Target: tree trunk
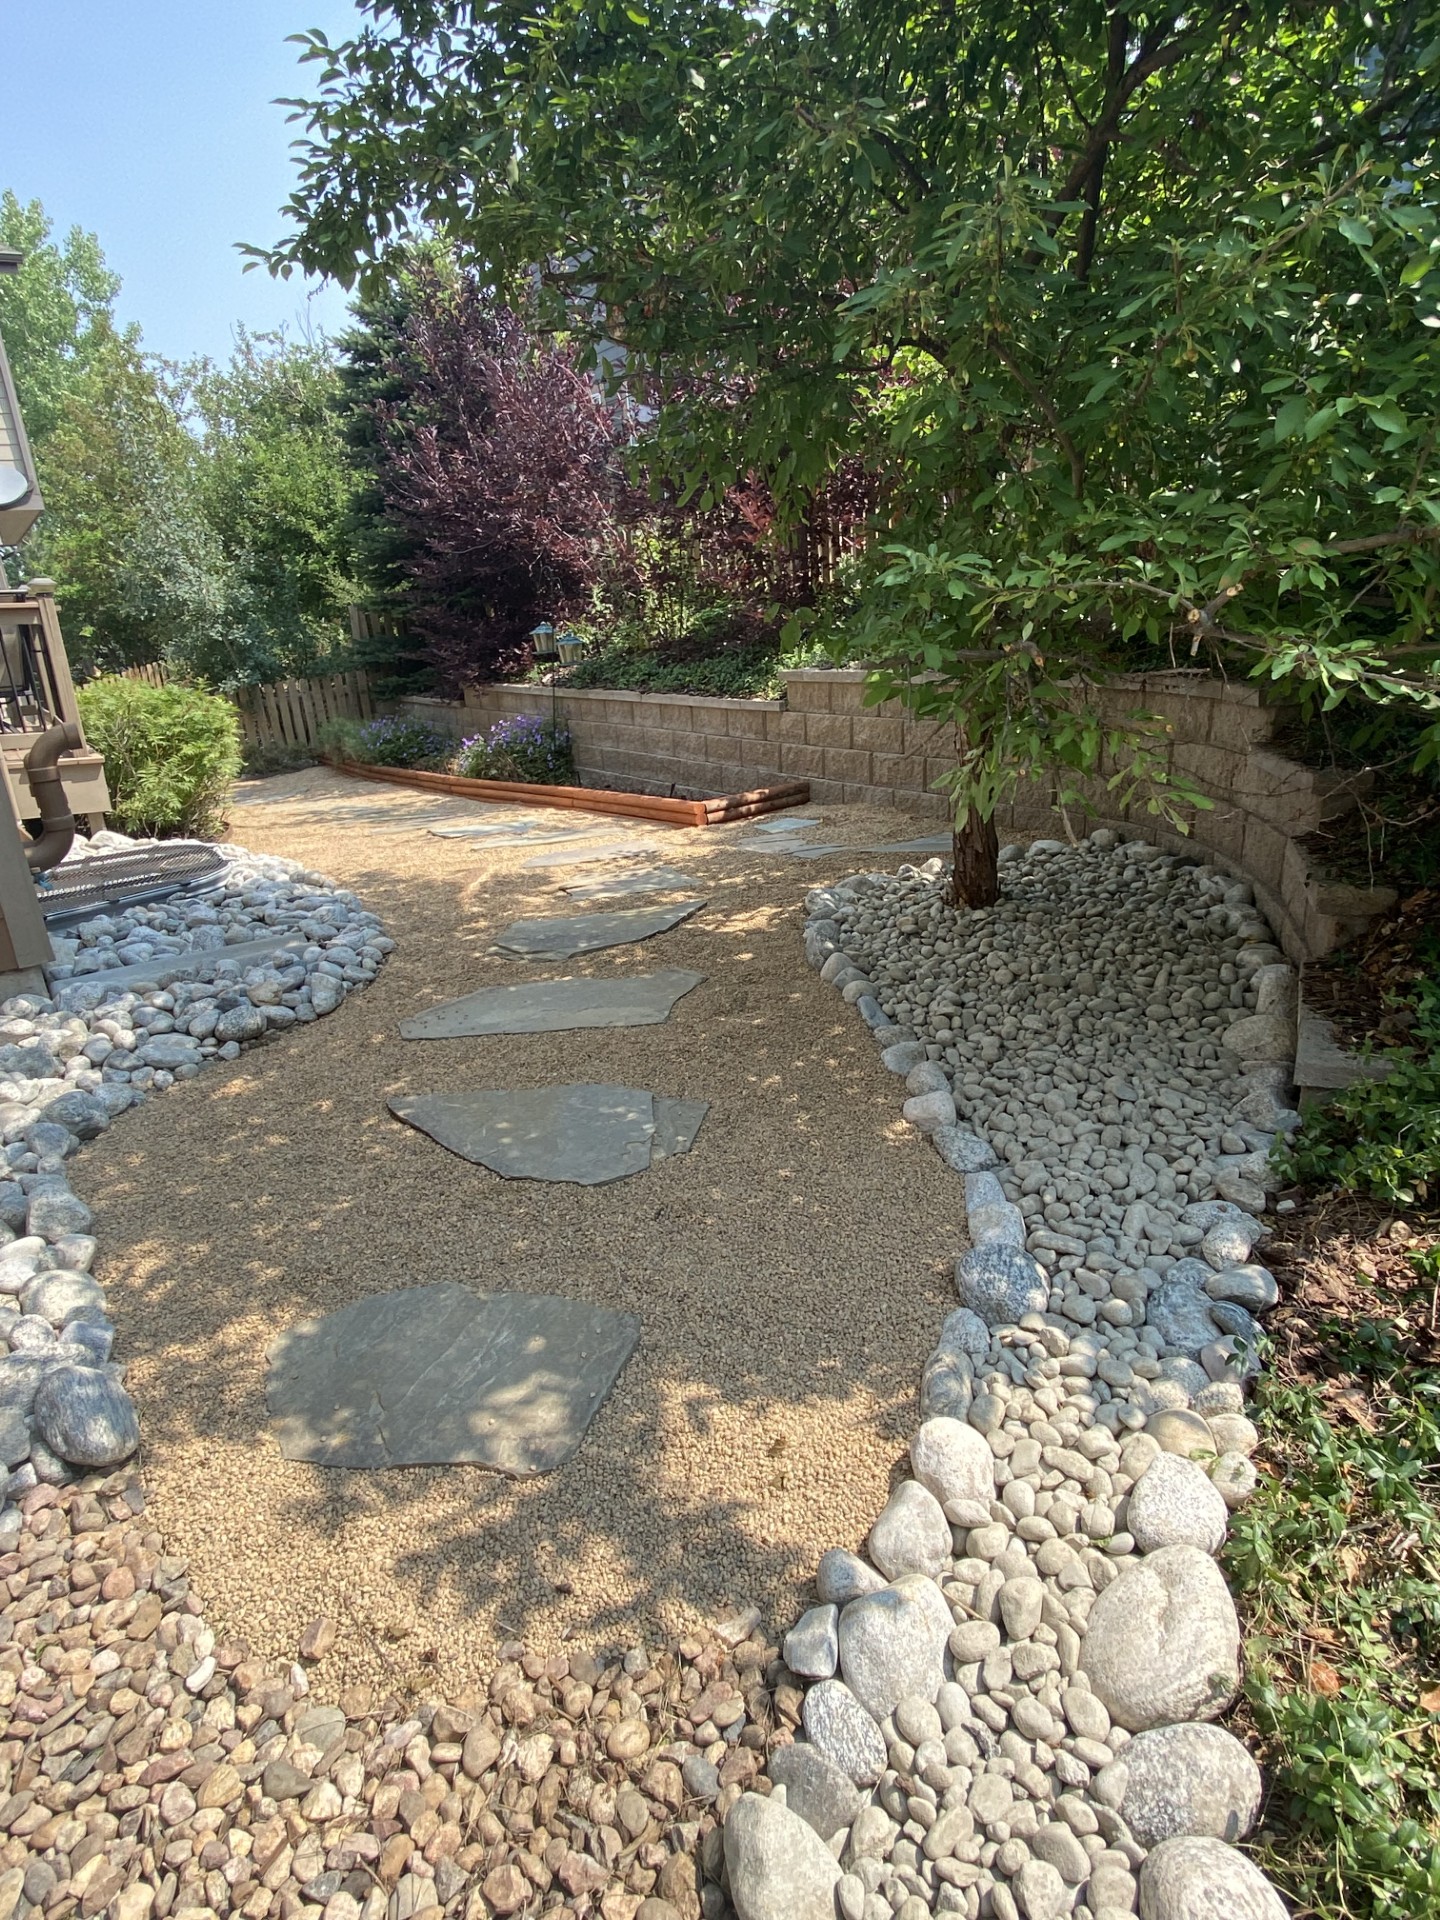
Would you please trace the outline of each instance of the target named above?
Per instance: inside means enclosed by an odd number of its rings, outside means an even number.
[[[950,895],[952,904],[972,908],[990,907],[998,900],[998,838],[993,818],[981,819],[972,808],[964,827],[953,833],[953,870]]]

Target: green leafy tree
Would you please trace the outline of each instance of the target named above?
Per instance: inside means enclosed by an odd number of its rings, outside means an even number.
[[[0,197],[0,244],[25,254],[19,272],[0,277],[0,324],[38,469],[46,509],[12,570],[57,580],[71,658],[80,671],[184,654],[213,626],[221,610],[221,554],[203,516],[197,483],[197,448],[182,421],[183,393],[170,372],[141,352],[137,328],[119,328],[113,311],[120,281],[106,266],[96,237],[76,228],[59,244],[39,202],[24,205],[9,192]]]
[[[1440,13],[1424,0],[1318,9],[1304,0],[1106,7],[1089,0],[999,8],[971,0],[796,0],[758,11],[723,0],[502,0],[493,5],[377,0],[373,22],[344,46],[305,36],[320,75],[289,235],[270,264],[375,277],[397,239],[426,227],[447,232],[500,288],[539,268],[558,322],[588,318],[669,394],[657,438],[703,491],[759,469],[783,497],[800,497],[855,451],[883,472],[893,513],[855,636],[879,668],[873,689],[959,723],[957,884],[974,901],[994,891],[993,809],[1018,777],[1048,769],[1061,792],[1137,788],[1172,810],[1145,717],[1106,733],[1089,690],[1122,667],[1174,657],[1308,685],[1323,701],[1350,689],[1435,707],[1433,602],[1440,585],[1440,374],[1436,138]],[[750,404],[720,407],[686,371],[745,380]]]
[[[25,257],[18,271],[0,277],[0,328],[32,442],[41,445],[58,424],[66,397],[109,349],[116,330],[113,309],[121,281],[107,268],[96,236],[74,226],[61,244],[52,241],[53,226],[38,200],[23,204],[11,190],[0,193],[0,248],[19,250]]]
[[[346,608],[355,596],[348,526],[353,483],[336,409],[338,379],[334,356],[325,344],[287,340],[279,335],[252,336],[242,331],[228,367],[205,363],[192,370],[189,397],[200,439],[197,479],[201,507],[222,556],[224,603],[220,620],[197,636],[184,658],[189,669],[221,684],[321,672],[350,651]]]
[[[224,556],[202,509],[198,449],[182,418],[183,394],[131,341],[112,334],[97,345],[91,363],[64,399],[55,425],[35,452],[47,509],[24,548],[26,570],[55,578],[71,660],[83,672],[160,659],[186,661],[202,650],[224,613]]]
[[[352,307],[353,325],[338,340],[336,412],[353,479],[345,525],[357,578],[357,595],[375,618],[376,632],[356,644],[356,658],[378,676],[380,684],[397,691],[433,686],[435,676],[420,639],[409,631],[409,581],[425,544],[412,527],[404,524],[389,510],[396,466],[420,430],[434,422],[416,392],[424,371],[410,348],[409,333],[422,283],[453,282],[454,270],[447,248],[425,244],[407,249],[391,263],[387,278],[359,294]]]

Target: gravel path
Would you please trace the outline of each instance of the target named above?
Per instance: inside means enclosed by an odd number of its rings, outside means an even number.
[[[814,864],[725,849],[746,831],[676,834],[664,857],[707,881],[711,908],[661,939],[553,967],[487,956],[488,941],[515,916],[568,910],[553,873],[521,871],[527,850],[488,851],[425,833],[423,823],[464,807],[314,771],[261,783],[238,794],[231,830],[248,845],[330,871],[382,917],[399,946],[373,987],[314,1028],[169,1092],[136,1127],[100,1139],[73,1164],[76,1186],[96,1209],[103,1269],[141,1416],[150,1511],[171,1553],[185,1556],[215,1629],[270,1657],[289,1656],[314,1617],[335,1617],[339,1636],[315,1675],[322,1695],[359,1682],[457,1697],[492,1671],[499,1643],[515,1638],[540,1651],[672,1637],[752,1601],[774,1622],[800,1610],[821,1550],[859,1543],[885,1498],[914,1415],[914,1384],[949,1296],[949,1267],[964,1241],[960,1184],[897,1115],[892,1085],[861,1025],[804,966],[797,935],[804,889],[853,866],[841,854]],[[558,1293],[641,1314],[642,1342],[576,1458],[559,1473],[524,1485],[466,1466],[360,1475],[285,1462],[270,1436],[263,1396],[265,1347],[281,1327],[375,1291],[454,1279],[485,1288]],[[505,1182],[444,1152],[385,1113],[390,1094],[594,1078],[711,1103],[697,1149],[635,1180],[590,1190]],[[644,971],[689,966],[709,976],[662,1027],[418,1043],[398,1039],[398,1022],[431,1002],[515,979]],[[829,809],[822,837],[858,842],[905,837],[915,823],[872,810]]]

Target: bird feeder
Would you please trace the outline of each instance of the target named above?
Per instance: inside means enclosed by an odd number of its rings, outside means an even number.
[[[534,657],[538,660],[555,661],[559,656],[555,641],[555,629],[547,622],[542,622],[529,632],[534,646]]]

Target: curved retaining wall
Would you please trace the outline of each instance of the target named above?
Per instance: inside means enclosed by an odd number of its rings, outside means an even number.
[[[909,716],[897,703],[865,707],[863,669],[787,671],[783,700],[736,700],[598,690],[572,692],[505,684],[470,689],[463,704],[431,700],[399,701],[396,708],[428,719],[459,739],[517,714],[559,715],[572,733],[582,779],[665,793],[732,792],[785,779],[807,779],[813,802],[883,804],[944,821],[948,807],[932,785],[954,765],[953,727]],[[1269,745],[1284,708],[1263,704],[1258,684],[1224,682],[1199,671],[1132,676],[1096,694],[1100,715],[1115,723],[1138,710],[1156,715],[1170,727],[1169,760],[1214,801],[1212,808],[1194,813],[1185,836],[1168,831],[1139,805],[1117,813],[1106,787],[1107,768],[1083,787],[1092,813],[1071,819],[1076,832],[1102,825],[1140,832],[1172,851],[1201,851],[1228,872],[1250,881],[1286,953],[1296,962],[1316,958],[1361,931],[1370,917],[1394,903],[1393,891],[1333,885],[1313,874],[1301,841],[1320,826],[1354,808],[1368,776],[1345,776],[1299,765]],[[1002,834],[1055,832],[1062,824],[1047,786],[1026,782],[998,818]]]

